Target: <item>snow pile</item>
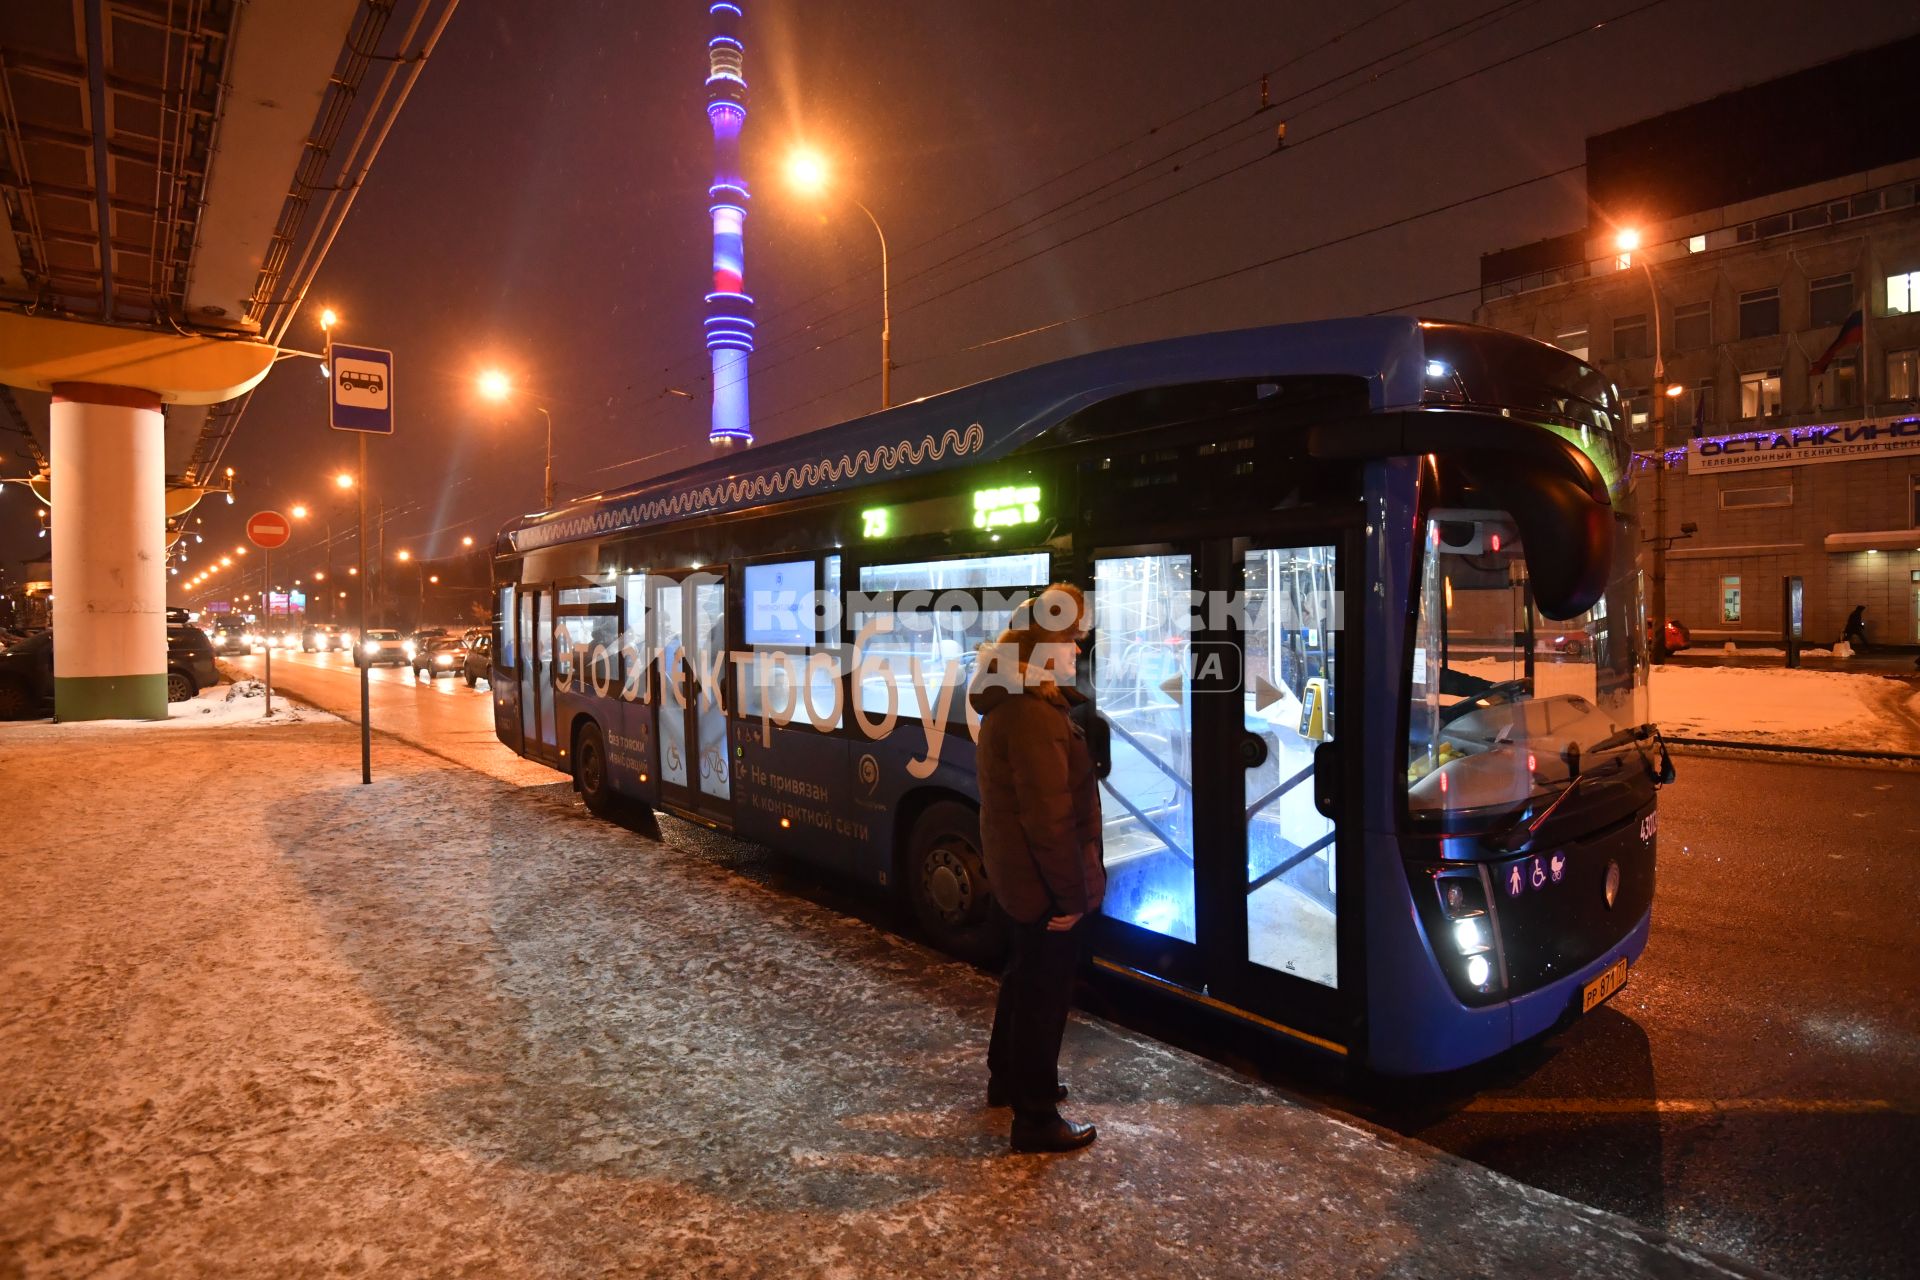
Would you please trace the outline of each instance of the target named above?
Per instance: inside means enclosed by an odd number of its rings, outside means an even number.
[[[168,718],[163,721],[131,720],[94,720],[57,724],[47,719],[0,725],[0,737],[24,736],[30,732],[35,738],[98,727],[163,730],[188,728],[273,726],[337,721],[337,717],[311,707],[295,705],[276,692],[271,716],[264,713],[265,686],[258,680],[244,680],[236,683],[208,686],[192,699],[168,704]]]
[[[1852,673],[1798,669],[1703,667],[1668,665],[1655,668],[1652,687],[1654,721],[1669,735],[1774,744],[1821,746],[1844,749],[1909,751],[1920,749],[1920,725],[1903,706],[1909,689],[1902,681]]]
[[[164,727],[187,727],[277,725],[332,721],[337,718],[316,709],[297,705],[276,694],[271,716],[264,713],[266,686],[259,680],[241,680],[229,685],[210,686],[193,699],[169,705],[169,719],[164,722],[116,721],[103,723]]]

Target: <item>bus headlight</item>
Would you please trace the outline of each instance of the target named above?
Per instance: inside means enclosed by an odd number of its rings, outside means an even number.
[[[1490,949],[1491,941],[1488,935],[1484,917],[1477,915],[1455,920],[1453,925],[1455,943],[1462,956],[1477,956]]]
[[[1491,967],[1484,955],[1474,955],[1467,961],[1466,972],[1468,982],[1477,988],[1486,986],[1491,976]]]

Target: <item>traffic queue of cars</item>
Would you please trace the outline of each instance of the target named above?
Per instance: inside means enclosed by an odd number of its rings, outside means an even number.
[[[215,658],[251,655],[264,649],[343,654],[369,666],[407,667],[416,679],[463,678],[470,689],[489,676],[492,638],[487,627],[470,628],[458,635],[447,627],[427,626],[407,635],[394,628],[370,628],[357,637],[352,629],[331,624],[265,626],[239,616],[216,615],[191,624],[185,610],[169,609],[167,691],[169,702],[185,701],[220,681]],[[54,682],[52,631],[0,635],[0,721],[51,715]]]

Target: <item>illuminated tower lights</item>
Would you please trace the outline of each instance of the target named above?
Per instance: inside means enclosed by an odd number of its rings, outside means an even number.
[[[709,6],[715,33],[709,42],[708,115],[713,130],[715,149],[715,181],[709,192],[713,234],[713,285],[706,297],[705,336],[712,359],[712,411],[709,441],[718,450],[752,445],[748,392],[748,358],[754,346],[753,299],[744,291],[744,226],[748,193],[739,169],[739,137],[746,113],[747,86],[743,74],[744,48],[737,34],[743,11],[738,0],[716,0]]]

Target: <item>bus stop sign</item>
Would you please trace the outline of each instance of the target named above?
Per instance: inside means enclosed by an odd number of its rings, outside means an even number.
[[[333,429],[391,435],[394,428],[392,407],[393,357],[390,351],[335,343],[330,346],[331,361],[328,367],[330,387],[330,424]]]
[[[291,523],[285,515],[274,511],[262,511],[250,517],[246,525],[246,534],[252,542],[263,549],[273,549],[282,546],[289,540],[291,533]]]

